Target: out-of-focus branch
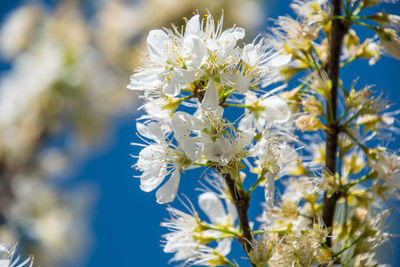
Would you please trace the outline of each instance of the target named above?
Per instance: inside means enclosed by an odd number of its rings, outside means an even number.
[[[336,172],[336,162],[337,146],[339,130],[339,124],[337,120],[337,108],[338,88],[340,64],[340,60],[343,38],[349,28],[342,19],[337,19],[342,15],[341,8],[342,0],[332,0],[331,4],[332,12],[332,17],[335,17],[332,22],[330,41],[328,71],[328,76],[332,83],[330,95],[330,99],[327,100],[327,109],[328,115],[326,135],[326,160],[325,165],[328,171],[334,176]],[[325,224],[328,228],[332,227],[333,219],[335,211],[335,207],[337,202],[340,197],[340,192],[336,192],[329,197],[325,191],[323,206],[323,212],[322,217]],[[327,240],[327,244],[331,247],[331,238],[329,234]]]

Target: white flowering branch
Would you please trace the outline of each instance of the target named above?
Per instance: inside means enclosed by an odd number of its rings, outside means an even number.
[[[149,55],[145,66],[132,76],[130,89],[143,91],[145,115],[137,123],[138,131],[148,144],[140,152],[135,165],[140,172],[141,189],[147,192],[159,187],[156,193],[157,203],[171,203],[176,196],[181,174],[193,168],[205,167],[219,172],[206,179],[213,187],[199,196],[198,204],[210,220],[202,220],[192,204],[186,206],[190,214],[169,208],[171,219],[162,225],[168,227],[171,232],[165,235],[165,252],[175,253],[173,260],[195,265],[235,265],[227,258],[233,237],[239,241],[253,266],[331,266],[336,263],[347,265],[374,266],[369,254],[390,237],[381,229],[388,211],[383,211],[374,217],[371,212],[375,195],[383,199],[389,194],[396,194],[399,187],[390,188],[399,175],[400,158],[379,146],[374,147],[369,141],[394,121],[391,113],[384,113],[388,106],[382,96],[373,96],[368,86],[356,91],[354,83],[348,91],[340,80],[340,68],[359,58],[369,58],[373,64],[381,54],[369,38],[362,45],[351,25],[366,18],[358,15],[361,11],[376,2],[333,0],[330,5],[325,1],[293,0],[292,7],[299,16],[299,21],[286,17],[280,17],[269,38],[271,44],[262,38],[250,44],[237,45],[244,36],[244,30],[236,27],[222,31],[222,21],[216,25],[210,13],[201,23],[197,14],[188,21],[182,30],[152,30],[147,37]],[[257,218],[261,228],[253,230],[254,225],[248,215],[251,197],[259,186],[264,187],[264,212]],[[259,89],[292,76],[304,70],[309,71],[299,86],[287,92],[281,92],[279,87],[266,92]],[[387,41],[396,41],[397,35],[382,26],[370,26]],[[303,134],[302,140],[296,139],[294,125],[302,132],[325,132],[326,142],[320,141],[319,136]],[[285,190],[280,197],[275,197],[275,180],[286,176],[292,176],[284,180]],[[301,142],[310,155],[300,156],[296,147]],[[231,109],[241,110],[234,120],[226,113]],[[373,185],[364,190],[356,190],[368,180]],[[340,109],[338,104],[343,99],[344,109]],[[378,20],[386,20],[385,16],[379,15]]]

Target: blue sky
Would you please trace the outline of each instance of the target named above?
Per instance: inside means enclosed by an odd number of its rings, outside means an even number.
[[[64,180],[60,185],[69,189],[77,187],[82,183],[95,184],[98,191],[98,202],[93,205],[89,215],[94,237],[87,260],[77,265],[66,265],[62,267],[141,266],[166,266],[172,255],[163,253],[160,245],[161,235],[166,231],[159,226],[162,219],[168,217],[165,207],[155,202],[155,194],[142,192],[139,188],[139,180],[132,178],[135,173],[131,166],[134,162],[130,154],[138,155],[138,151],[136,147],[130,145],[131,142],[138,142],[135,132],[135,107],[130,114],[119,118],[110,123],[111,132],[104,141],[102,146],[86,156],[68,180]],[[343,69],[342,75],[345,85],[350,85],[353,79],[359,77],[358,83],[361,87],[366,84],[375,84],[375,90],[383,92],[395,104],[395,108],[400,108],[400,62],[388,57],[383,57],[375,66],[369,66],[365,60],[361,60]],[[184,193],[190,197],[199,194],[193,189],[200,186],[198,181],[202,175],[201,171],[196,171],[182,178],[179,191]],[[395,266],[400,266],[399,254],[400,250],[398,240],[394,240],[384,247],[383,258]],[[289,14],[288,1],[275,1],[270,1],[269,16],[275,18],[279,15]],[[5,14],[23,1],[3,1],[0,5],[0,20],[3,21]],[[393,216],[389,221],[394,232],[400,234],[397,226],[400,212],[399,208],[393,208]],[[252,199],[254,206],[250,212],[250,217],[254,217],[261,209],[256,203],[260,198]],[[386,10],[400,16],[400,5],[387,5]],[[396,150],[400,148],[399,138],[390,144],[391,149]],[[233,249],[235,255],[242,255],[241,248],[236,244]],[[5,69],[5,65],[0,63],[0,68]],[[243,262],[240,266],[246,266]]]

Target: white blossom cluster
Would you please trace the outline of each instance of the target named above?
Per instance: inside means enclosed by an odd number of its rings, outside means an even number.
[[[275,176],[289,160],[285,155],[291,155],[291,162],[296,153],[285,141],[290,141],[291,112],[286,102],[278,96],[260,90],[259,86],[265,86],[279,80],[279,67],[290,62],[290,55],[279,55],[271,49],[265,39],[257,38],[252,44],[240,44],[245,35],[244,28],[234,27],[226,30],[222,30],[222,19],[216,24],[211,14],[206,14],[206,18],[200,21],[200,15],[196,14],[186,24],[185,28],[180,31],[175,27],[171,30],[151,30],[147,38],[148,52],[145,65],[133,74],[128,89],[143,91],[145,115],[140,118],[137,124],[138,131],[148,144],[141,150],[135,167],[142,172],[141,178],[141,189],[147,192],[159,186],[167,176],[171,177],[157,190],[157,202],[164,203],[173,201],[177,192],[181,172],[200,166],[210,166],[219,170],[237,168],[243,160],[255,162],[262,169]],[[231,106],[244,109],[238,120],[232,122],[224,117],[224,108]]]
[[[217,24],[210,13],[206,13],[203,20],[198,13],[186,21],[185,27],[150,31],[147,40],[148,51],[144,65],[133,74],[128,88],[142,93],[144,114],[137,120],[137,130],[145,144],[134,144],[143,147],[134,166],[140,171],[140,188],[144,191],[149,192],[159,187],[156,193],[157,202],[161,204],[173,201],[176,197],[182,173],[194,168],[207,167],[232,176],[234,180],[245,179],[243,169],[247,168],[256,174],[257,179],[252,178],[255,185],[265,185],[266,195],[272,201],[275,190],[273,185],[275,178],[286,173],[287,169],[297,162],[297,153],[292,144],[295,140],[292,134],[293,128],[292,113],[286,101],[278,95],[281,87],[268,91],[260,89],[281,80],[279,70],[291,60],[291,55],[281,55],[273,50],[265,39],[258,37],[250,44],[243,44],[245,30],[236,26],[223,30],[223,17]],[[172,231],[164,236],[166,242],[164,252],[176,253],[172,260],[192,265],[233,265],[225,256],[230,252],[232,239],[241,234],[235,221],[237,216],[233,201],[225,193],[224,185],[218,180],[222,178],[217,175],[213,183],[218,185],[220,194],[208,191],[199,196],[199,205],[203,212],[209,217],[210,223],[201,220],[193,207],[190,214],[168,207],[172,219],[162,224]],[[226,114],[225,109],[232,109],[232,113]],[[225,209],[220,198],[225,200]]]

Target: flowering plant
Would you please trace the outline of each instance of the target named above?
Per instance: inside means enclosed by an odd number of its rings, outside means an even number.
[[[205,168],[209,174],[206,179],[213,189],[207,189],[198,197],[198,204],[209,220],[203,220],[189,200],[188,213],[168,206],[171,219],[161,224],[172,232],[165,234],[165,253],[176,253],[172,259],[188,265],[233,266],[238,264],[228,258],[233,238],[240,242],[252,266],[332,266],[338,264],[345,266],[378,266],[373,258],[374,250],[391,236],[382,227],[389,212],[379,204],[391,197],[397,198],[399,189],[399,156],[382,145],[390,132],[399,132],[394,124],[396,112],[389,112],[390,103],[382,96],[372,92],[370,85],[358,90],[356,81],[349,87],[340,80],[339,69],[359,58],[369,58],[369,64],[374,64],[385,52],[399,59],[400,45],[398,33],[400,22],[398,16],[382,12],[369,15],[369,8],[383,1],[294,0],[291,5],[298,18],[279,17],[275,26],[266,37],[257,37],[252,43],[244,44],[245,30],[236,26],[223,30],[223,15],[217,23],[208,11],[201,20],[199,13],[187,20],[185,27],[150,31],[147,40],[148,51],[143,66],[132,75],[128,89],[140,91],[144,101],[142,108],[145,113],[137,122],[137,129],[145,144],[134,144],[143,147],[134,166],[140,171],[140,188],[147,192],[158,188],[156,194],[157,202],[161,204],[172,202],[176,197],[182,173],[188,176],[193,168]],[[262,214],[258,217],[259,229],[249,220],[248,213],[251,197],[257,187],[264,187],[265,202]],[[363,26],[374,31],[376,35],[361,42],[353,25]],[[283,180],[284,192],[280,197],[275,196],[275,185],[279,180]],[[299,85],[286,91],[287,82],[301,76]],[[282,85],[270,89],[276,82]]]

